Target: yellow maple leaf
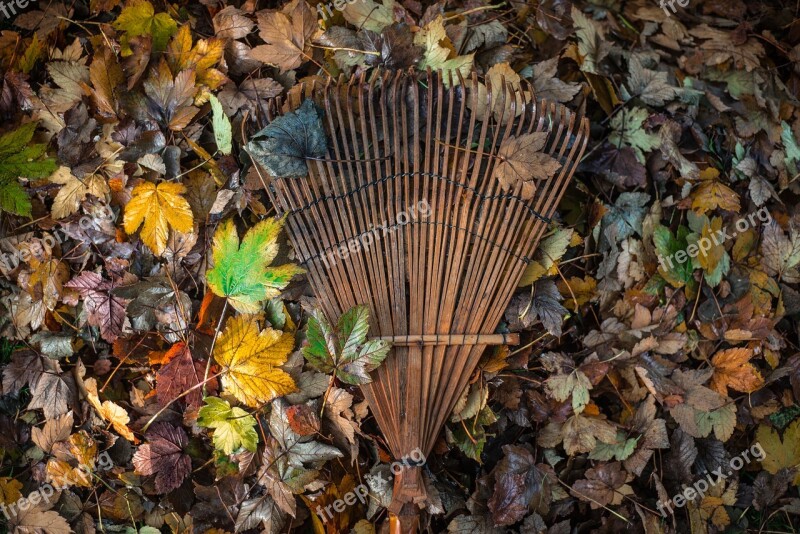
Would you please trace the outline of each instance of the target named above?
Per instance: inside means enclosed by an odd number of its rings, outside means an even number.
[[[297,388],[292,378],[277,366],[286,362],[288,356],[294,348],[294,338],[290,333],[282,332],[268,327],[260,331],[255,316],[238,316],[228,319],[225,329],[218,340],[214,355],[215,360],[223,367],[222,376],[222,383],[226,391],[248,406],[255,407],[293,391]]]
[[[79,209],[81,201],[89,194],[104,200],[110,192],[107,182],[101,175],[91,174],[80,179],[73,175],[69,168],[61,166],[49,178],[50,182],[62,185],[54,200],[52,208],[52,218],[61,219],[73,214]]]
[[[190,25],[182,25],[168,46],[166,52],[167,60],[171,70],[175,74],[187,69],[194,69],[196,74],[196,80],[198,84],[205,85],[211,89],[216,89],[225,82],[226,78],[224,74],[213,67],[220,61],[224,53],[226,40],[213,38],[207,40],[199,39],[193,47]]]
[[[794,468],[800,466],[800,419],[792,422],[784,432],[782,441],[776,430],[766,425],[759,426],[756,435],[756,441],[764,451],[764,457],[761,461],[763,469],[774,475],[782,468]],[[798,471],[794,479],[794,485],[800,485],[800,471]]]
[[[185,233],[191,233],[193,229],[193,218],[190,205],[182,195],[185,191],[184,184],[164,182],[157,185],[149,182],[143,182],[135,187],[132,192],[132,197],[125,208],[124,229],[129,234],[134,233],[142,225],[141,239],[156,255],[160,255],[164,252],[169,235],[169,228]]]
[[[99,397],[96,380],[93,378],[87,378],[84,382],[87,392],[87,398],[89,402],[95,409],[100,417],[111,424],[116,432],[129,441],[138,444],[138,440],[128,426],[130,418],[127,412],[120,406],[108,400],[101,402]]]
[[[714,373],[711,380],[710,387],[722,395],[727,395],[727,387],[747,394],[757,390],[763,386],[764,380],[758,370],[749,361],[753,355],[752,350],[747,348],[733,348],[718,352],[710,361],[714,367]]]

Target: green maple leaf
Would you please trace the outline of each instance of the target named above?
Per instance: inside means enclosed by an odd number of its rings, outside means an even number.
[[[311,100],[306,100],[298,109],[277,118],[256,134],[248,144],[247,149],[251,156],[274,176],[279,178],[290,177],[302,177],[308,175],[307,158],[324,158],[327,151],[327,139],[319,112]]]
[[[255,451],[258,443],[258,435],[255,429],[256,421],[254,417],[241,408],[237,407],[231,407],[227,401],[214,397],[205,397],[206,405],[200,408],[197,421],[199,426],[214,429],[213,440],[214,447],[227,455],[242,447],[250,451]]]
[[[613,117],[610,124],[612,130],[609,134],[608,141],[617,148],[627,146],[633,149],[638,161],[644,165],[647,154],[659,146],[661,142],[659,135],[649,133],[645,130],[644,123],[649,117],[649,112],[644,108],[634,107],[629,111],[624,110]]]
[[[122,41],[124,56],[132,53],[129,47],[127,39],[138,36],[145,35],[152,35],[153,48],[157,51],[163,51],[166,47],[168,41],[177,32],[177,23],[166,13],[160,13],[156,14],[152,4],[146,0],[132,0],[126,5],[113,25],[114,29],[126,31],[126,39]]]
[[[688,246],[689,229],[684,226],[680,226],[676,236],[666,227],[659,225],[654,229],[653,239],[659,258],[664,258],[660,265],[659,272],[665,280],[675,287],[681,287],[685,285],[693,285],[693,269],[692,262],[687,260],[682,263],[675,256],[680,251],[685,251]]]
[[[334,373],[341,380],[349,384],[359,385],[371,382],[370,372],[377,368],[386,357],[391,347],[390,343],[380,340],[366,340],[369,324],[369,312],[367,307],[362,305],[353,308],[341,316],[335,329],[318,310],[309,318],[307,334],[308,343],[303,349],[303,354],[312,366],[321,372],[328,374]]]
[[[0,136],[0,210],[19,215],[31,216],[31,203],[25,191],[17,181],[18,177],[33,179],[43,178],[48,176],[56,170],[57,166],[53,158],[45,158],[46,144],[29,144],[33,136],[37,123],[33,122],[23,125],[12,131]]]
[[[284,219],[268,219],[258,223],[246,233],[241,243],[235,226],[232,220],[225,221],[216,231],[213,242],[212,250],[215,266],[206,273],[206,278],[210,288],[218,296],[227,297],[235,309],[242,313],[257,313],[261,311],[263,301],[277,297],[295,275],[303,273],[303,269],[294,264],[271,267],[271,262],[275,259],[279,248],[277,239],[284,223]]]

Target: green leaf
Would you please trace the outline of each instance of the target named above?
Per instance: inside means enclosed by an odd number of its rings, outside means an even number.
[[[682,263],[677,260],[676,253],[680,251],[687,251],[689,231],[685,226],[679,226],[677,237],[673,235],[668,228],[659,225],[654,229],[653,238],[660,262],[659,273],[671,284],[675,287],[681,287],[693,281],[693,269],[692,262],[688,259]]]
[[[536,261],[531,262],[525,270],[517,287],[523,287],[531,285],[543,276],[545,276],[552,266],[560,260],[566,252],[573,235],[575,231],[565,228],[558,228],[554,233],[541,241],[536,251]]]
[[[304,356],[315,369],[326,374],[335,374],[337,378],[349,384],[359,385],[371,382],[370,372],[377,368],[386,357],[391,349],[391,344],[381,340],[365,340],[369,326],[369,314],[367,306],[357,306],[343,314],[334,329],[322,314],[317,311],[308,319],[307,343],[302,350]]]
[[[43,178],[48,176],[56,170],[57,166],[53,158],[45,158],[46,144],[29,144],[34,134],[37,123],[32,122],[23,125],[16,129],[0,136],[0,210],[18,215],[31,216],[31,202],[26,192],[17,181],[18,177],[33,179]]]
[[[609,134],[608,141],[617,148],[628,146],[633,149],[639,162],[645,164],[645,155],[662,144],[659,135],[649,133],[644,129],[643,122],[649,118],[649,113],[646,109],[635,107],[629,111],[624,109],[613,117],[610,124],[612,130]]]
[[[152,5],[148,0],[131,0],[122,11],[113,25],[114,29],[125,31],[127,38],[145,35],[152,36],[154,50],[163,51],[166,47],[168,41],[177,32],[177,23],[166,13],[156,13]],[[122,46],[130,51],[126,41]]]
[[[271,262],[275,259],[279,248],[277,239],[285,220],[276,218],[261,221],[249,230],[240,244],[237,230],[232,220],[225,221],[215,232],[212,249],[215,267],[207,271],[206,278],[210,288],[218,296],[227,297],[236,310],[242,313],[257,313],[261,311],[263,301],[277,297],[295,275],[303,273],[303,269],[294,264],[271,267]]]
[[[27,123],[12,131],[0,136],[0,180],[4,181],[21,177],[32,179],[44,178],[53,173],[58,168],[53,158],[42,158],[46,150],[46,144],[38,144],[28,145],[33,136],[37,123]]]
[[[799,166],[800,166],[800,148],[790,126],[786,121],[782,121],[781,124],[782,128],[781,139],[786,153],[785,162],[792,174],[796,174]]]
[[[6,212],[23,216],[30,217],[32,207],[30,199],[26,192],[18,182],[14,181],[8,182],[0,182],[0,211]]]
[[[242,447],[250,451],[255,451],[258,443],[258,435],[255,429],[256,421],[254,417],[241,408],[237,407],[231,407],[227,401],[214,397],[205,397],[205,405],[199,410],[197,422],[199,426],[214,429],[213,439],[214,447],[227,455]]]
[[[274,176],[279,178],[290,177],[302,177],[308,175],[307,158],[324,158],[327,151],[327,139],[319,112],[311,100],[306,100],[298,109],[277,118],[255,135],[246,147],[251,156]]]
[[[578,369],[568,374],[557,375],[550,378],[545,381],[545,387],[550,395],[561,403],[571,396],[573,409],[576,414],[581,413],[589,401],[589,390],[592,389],[592,384],[586,375]]]
[[[589,458],[595,460],[608,461],[615,457],[619,461],[623,461],[632,455],[636,448],[637,444],[641,437],[627,438],[625,432],[617,432],[617,443],[609,444],[600,441],[590,453]]]
[[[210,102],[212,110],[212,124],[215,138],[219,152],[225,155],[229,155],[232,151],[232,128],[229,118],[224,114],[221,103],[215,95],[210,95]]]

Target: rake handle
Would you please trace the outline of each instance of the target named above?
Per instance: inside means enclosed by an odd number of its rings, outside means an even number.
[[[383,336],[375,338],[381,340],[390,342],[394,345],[466,345],[519,345],[519,334],[513,333],[508,334],[423,334],[411,335]]]

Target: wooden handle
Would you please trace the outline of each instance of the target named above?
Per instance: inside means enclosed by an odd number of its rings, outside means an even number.
[[[513,333],[508,334],[424,334],[392,336],[383,336],[376,338],[381,340],[388,341],[395,345],[415,345],[419,344],[426,345],[519,345],[519,334]]]

